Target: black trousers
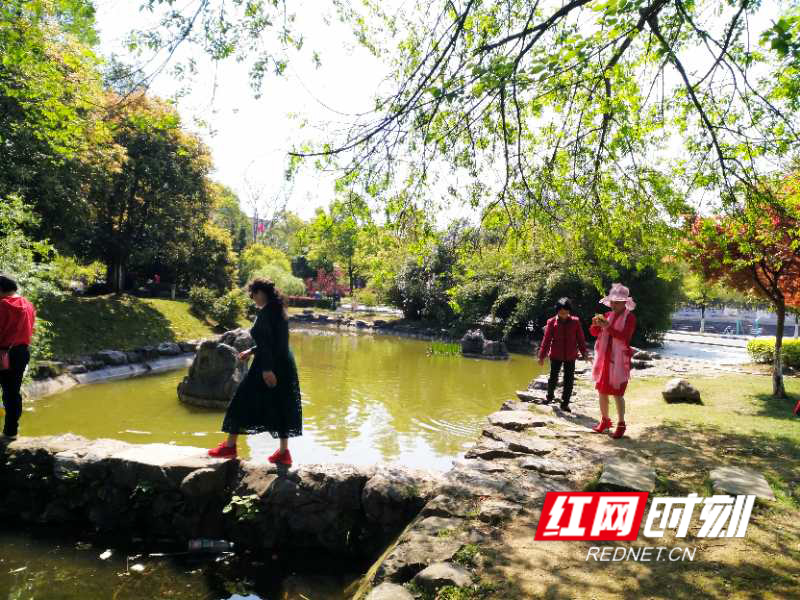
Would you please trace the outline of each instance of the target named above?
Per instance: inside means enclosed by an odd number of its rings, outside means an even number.
[[[18,432],[18,426],[22,410],[21,387],[25,370],[30,360],[30,354],[28,346],[15,346],[9,350],[10,369],[0,371],[0,385],[2,389],[2,398],[5,411],[5,418],[3,434],[7,436],[16,436]]]
[[[562,402],[566,404],[570,399],[573,391],[575,371],[575,361],[563,361],[557,360],[550,358],[550,374],[548,382],[547,398],[553,400],[555,391],[557,384],[560,370],[563,364],[564,375],[564,379],[562,395]]]

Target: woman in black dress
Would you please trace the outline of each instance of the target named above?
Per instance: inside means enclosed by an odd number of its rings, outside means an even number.
[[[209,455],[215,457],[237,457],[236,443],[239,435],[269,432],[273,438],[280,438],[280,448],[268,458],[270,462],[291,465],[292,459],[288,447],[288,438],[300,436],[302,432],[302,420],[301,397],[296,364],[288,343],[289,339],[288,317],[283,297],[270,280],[257,278],[248,284],[248,292],[259,310],[250,333],[255,343],[254,347],[239,354],[239,360],[246,360],[252,355],[254,360],[229,405],[222,426],[222,431],[228,433],[228,439],[209,451]]]

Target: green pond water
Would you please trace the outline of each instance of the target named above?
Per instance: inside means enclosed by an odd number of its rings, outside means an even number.
[[[86,542],[68,542],[31,533],[0,531],[0,598],[11,600],[151,600],[160,599],[183,600],[346,600],[346,588],[357,579],[357,575],[328,574],[318,575],[287,573],[287,568],[278,561],[256,562],[230,555],[218,556],[201,556],[188,554],[112,549]]]
[[[314,333],[292,332],[291,344],[298,363],[303,400],[304,436],[291,440],[290,445],[295,463],[344,462],[363,465],[384,462],[444,470],[450,468],[452,460],[473,444],[488,414],[498,410],[503,401],[514,397],[515,390],[522,389],[541,369],[533,357],[514,355],[508,361],[492,361],[451,356],[428,356],[429,343],[392,337],[361,335],[335,335],[319,331]],[[70,432],[90,438],[113,438],[135,443],[163,442],[211,448],[223,437],[219,433],[223,412],[190,407],[177,401],[176,388],[185,373],[179,372],[86,386],[26,403],[21,423],[21,435],[46,435]],[[243,455],[260,462],[273,451],[277,443],[267,434],[249,436],[240,448]]]
[[[291,344],[298,362],[303,397],[304,435],[290,442],[295,463],[342,462],[368,465],[379,461],[444,470],[475,441],[487,416],[542,370],[532,357],[513,355],[509,361],[488,361],[449,356],[429,356],[427,342],[389,337],[292,331]],[[341,574],[342,569],[308,566],[318,574],[292,574],[292,565],[249,563],[246,556],[224,560],[186,556],[150,557],[147,552],[115,549],[110,559],[99,558],[106,548],[51,536],[43,539],[31,531],[0,532],[0,597],[12,599],[75,600],[99,599],[328,600],[346,599],[346,588],[360,573]],[[177,401],[176,386],[185,374],[181,372],[84,386],[61,394],[25,403],[20,433],[27,436],[73,433],[92,438],[114,438],[136,443],[162,442],[205,447],[217,444],[223,412],[191,408]],[[240,450],[254,461],[264,461],[277,444],[266,434],[248,437]],[[128,566],[139,563],[145,567],[143,574],[130,571]]]

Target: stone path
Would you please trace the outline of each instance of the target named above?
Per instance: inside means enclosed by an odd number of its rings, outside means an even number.
[[[655,489],[655,469],[649,464],[638,458],[634,453],[624,452],[610,457],[605,460],[602,474],[599,480],[599,484],[627,490],[651,492]]]
[[[740,495],[755,495],[759,498],[770,500],[775,500],[775,496],[765,477],[756,471],[742,467],[724,466],[711,471],[710,476],[714,491],[721,494]]]

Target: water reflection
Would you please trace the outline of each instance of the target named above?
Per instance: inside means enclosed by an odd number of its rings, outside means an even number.
[[[6,532],[0,533],[0,592],[10,600],[135,600],[154,599],[191,600],[298,600],[323,597],[328,600],[344,600],[346,587],[356,579],[358,575],[285,575],[285,565],[256,563],[241,557],[194,556],[178,552],[167,556],[151,557],[145,552],[138,554],[116,550],[103,560],[104,548],[87,543],[68,544],[49,536],[39,537],[40,533]],[[141,573],[133,569],[133,565],[141,565]]]
[[[346,462],[364,465],[384,460],[414,466],[445,469],[474,437],[485,422],[485,417],[541,370],[533,358],[514,355],[511,360],[498,362],[426,355],[428,345],[421,341],[363,335],[315,335],[293,332],[292,342],[299,366],[303,392],[304,436],[293,442],[293,455],[300,462]],[[84,387],[27,404],[22,426],[24,435],[40,435],[71,432],[92,438],[111,437],[139,443],[164,442],[206,447],[218,441],[221,412],[190,408],[177,402],[175,389],[183,373],[169,374]],[[255,460],[264,460],[276,444],[267,434],[248,438],[250,453]]]

